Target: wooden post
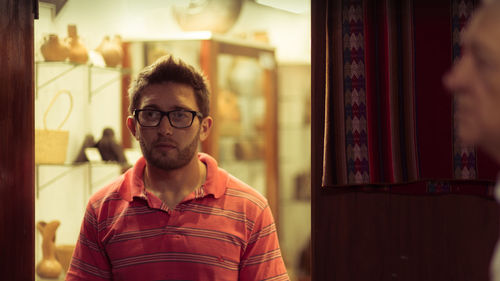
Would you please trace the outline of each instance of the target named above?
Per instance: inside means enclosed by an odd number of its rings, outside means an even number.
[[[0,250],[2,258],[0,264],[0,280],[34,280],[34,231],[35,227],[34,216],[34,81],[34,34],[33,30],[34,22],[33,12],[37,6],[37,1],[29,0],[2,0],[0,4],[0,36],[2,44],[0,48],[0,84],[2,88],[0,92],[0,103],[2,108],[0,113]]]

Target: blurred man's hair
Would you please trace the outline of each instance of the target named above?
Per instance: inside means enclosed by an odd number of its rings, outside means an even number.
[[[197,70],[192,66],[187,64],[180,59],[169,55],[160,58],[152,64],[141,71],[136,80],[135,79],[128,90],[130,103],[129,110],[130,115],[138,107],[142,91],[147,87],[151,85],[169,82],[173,82],[187,85],[192,87],[194,91],[197,104],[202,115],[205,117],[209,115],[210,101],[210,95],[207,81],[201,72]]]

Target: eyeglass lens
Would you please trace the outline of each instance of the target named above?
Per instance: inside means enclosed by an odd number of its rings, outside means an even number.
[[[170,123],[173,127],[180,128],[185,128],[191,126],[195,114],[193,112],[180,110],[171,111],[167,112],[163,112],[155,110],[143,110],[138,112],[138,120],[141,125],[147,127],[154,127],[158,126],[162,119],[163,115],[167,115]]]

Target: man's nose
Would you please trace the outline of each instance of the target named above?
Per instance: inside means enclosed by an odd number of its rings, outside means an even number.
[[[454,72],[454,67],[452,67],[443,77],[443,83],[446,89],[451,93],[452,93],[453,89],[452,89],[454,85],[454,75],[453,70]]]
[[[460,86],[463,82],[462,71],[463,73],[462,67],[463,67],[461,58],[457,63],[453,65],[451,69],[443,76],[443,83],[450,93],[452,94],[460,89],[461,86]]]
[[[168,118],[169,117],[165,115],[160,121],[160,123],[158,126],[158,132],[163,135],[172,135],[173,129]]]

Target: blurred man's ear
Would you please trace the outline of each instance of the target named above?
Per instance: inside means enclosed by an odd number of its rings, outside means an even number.
[[[203,141],[207,139],[209,135],[213,124],[213,120],[212,117],[208,116],[201,121],[200,134],[200,140]]]
[[[129,130],[133,136],[137,139],[136,128],[136,121],[134,117],[133,116],[129,116],[126,121],[126,124]]]

